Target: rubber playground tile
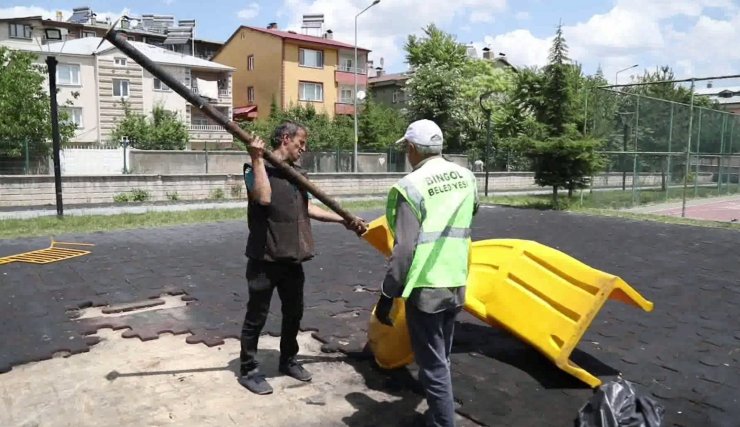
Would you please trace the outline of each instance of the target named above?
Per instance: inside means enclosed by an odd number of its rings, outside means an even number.
[[[620,276],[657,305],[651,314],[611,301],[604,306],[571,359],[606,381],[620,375],[639,384],[666,406],[666,425],[690,425],[703,420],[705,425],[727,425],[740,416],[734,402],[712,392],[712,387],[737,395],[737,354],[738,330],[733,321],[740,296],[732,282],[740,273],[733,251],[740,242],[740,234],[726,231],[529,210],[496,208],[481,210],[474,225],[473,238],[519,238],[535,240],[561,250],[594,267]],[[227,337],[238,338],[248,297],[244,275],[246,225],[238,222],[115,232],[73,237],[96,245],[91,255],[42,267],[7,265],[0,267],[0,282],[8,295],[0,320],[15,327],[0,330],[0,338],[21,344],[0,351],[0,368],[50,357],[57,351],[85,351],[95,338],[83,335],[106,325],[129,329],[127,336],[153,340],[160,332],[190,332],[188,342],[215,345]],[[463,312],[458,318],[452,361],[455,393],[461,404],[459,412],[488,425],[569,425],[593,391],[561,371],[533,349],[500,329],[490,328]],[[302,329],[314,331],[326,351],[343,351],[358,358],[352,364],[365,373],[368,383],[386,374],[371,367],[373,363],[363,351],[370,311],[376,301],[385,266],[384,258],[369,246],[336,225],[316,223],[317,258],[304,264],[306,280]],[[184,292],[191,301],[187,307],[129,314],[114,322],[109,318],[75,320],[67,317],[66,308],[128,303],[156,297],[165,292]],[[280,335],[280,302],[274,295],[264,334]],[[402,383],[405,396],[421,399],[417,385]],[[363,215],[370,220],[381,212]],[[9,242],[15,248],[25,245],[20,242]]]

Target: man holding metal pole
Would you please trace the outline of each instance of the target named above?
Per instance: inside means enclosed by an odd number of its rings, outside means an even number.
[[[263,140],[247,133],[236,124],[129,43],[115,28],[115,22],[106,33],[104,38],[188,101],[194,107],[223,126],[230,133],[247,144],[252,163],[244,171],[249,197],[248,221],[251,230],[246,251],[248,257],[247,274],[250,296],[242,337],[241,373],[240,382],[249,389],[260,394],[270,393],[271,389],[259,372],[254,358],[259,333],[264,325],[273,289],[277,288],[283,303],[283,320],[281,348],[281,371],[299,380],[308,381],[312,376],[294,359],[298,351],[296,338],[302,316],[304,275],[301,263],[313,257],[313,241],[309,219],[341,223],[358,234],[363,234],[367,228],[364,220],[350,213],[309,180],[296,164],[305,150],[308,133],[305,127],[292,123],[285,123],[277,128],[272,141],[273,151],[266,150]],[[309,192],[334,212],[327,211],[309,202]]]
[[[367,227],[360,218],[348,222],[338,214],[323,209],[310,202],[308,192],[291,183],[281,171],[265,164],[263,159],[264,141],[255,137],[249,146],[252,165],[244,164],[244,175],[249,199],[248,214],[249,235],[246,250],[248,260],[246,274],[249,291],[249,299],[241,336],[240,373],[239,383],[252,392],[260,395],[272,393],[272,388],[260,372],[256,358],[259,337],[267,319],[273,292],[276,288],[282,304],[282,317],[279,371],[300,381],[311,381],[311,375],[296,359],[298,348],[297,336],[303,312],[303,290],[305,278],[302,263],[312,258],[314,247],[310,219],[326,222],[341,223],[359,235],[363,234]],[[273,155],[278,159],[287,163],[304,175],[306,174],[296,164],[306,149],[307,131],[302,125],[289,121],[283,123],[275,129],[272,139]]]

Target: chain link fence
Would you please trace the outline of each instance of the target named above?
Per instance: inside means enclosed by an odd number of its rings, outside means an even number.
[[[708,106],[709,102],[700,98],[696,102],[687,104],[625,91],[598,89],[591,95],[585,127],[587,135],[605,140],[603,173],[594,178],[583,203],[618,208],[656,202],[679,201],[696,198],[720,196],[740,193],[740,118],[726,111]]]

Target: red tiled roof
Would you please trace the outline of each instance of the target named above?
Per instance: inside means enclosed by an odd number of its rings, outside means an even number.
[[[274,35],[286,39],[306,42],[350,49],[354,49],[354,45],[340,42],[332,39],[327,39],[325,38],[294,33],[278,30],[247,26],[242,26],[242,28],[247,28],[251,30]],[[358,46],[358,51],[370,52],[370,50]]]

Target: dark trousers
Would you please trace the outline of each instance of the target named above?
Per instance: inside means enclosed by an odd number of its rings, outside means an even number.
[[[416,362],[419,367],[419,380],[424,390],[429,408],[428,419],[428,425],[436,427],[455,427],[455,411],[449,358],[452,346],[455,319],[460,309],[450,309],[437,313],[431,314],[420,311],[413,302],[406,300],[406,318]]]
[[[258,363],[255,358],[257,351],[259,337],[266,322],[274,289],[276,288],[281,301],[282,315],[282,321],[280,347],[280,364],[284,363],[297,355],[298,351],[298,345],[297,338],[303,313],[303,290],[305,278],[302,264],[276,263],[248,259],[246,275],[249,292],[249,298],[241,335],[241,370],[243,374],[258,367]]]

